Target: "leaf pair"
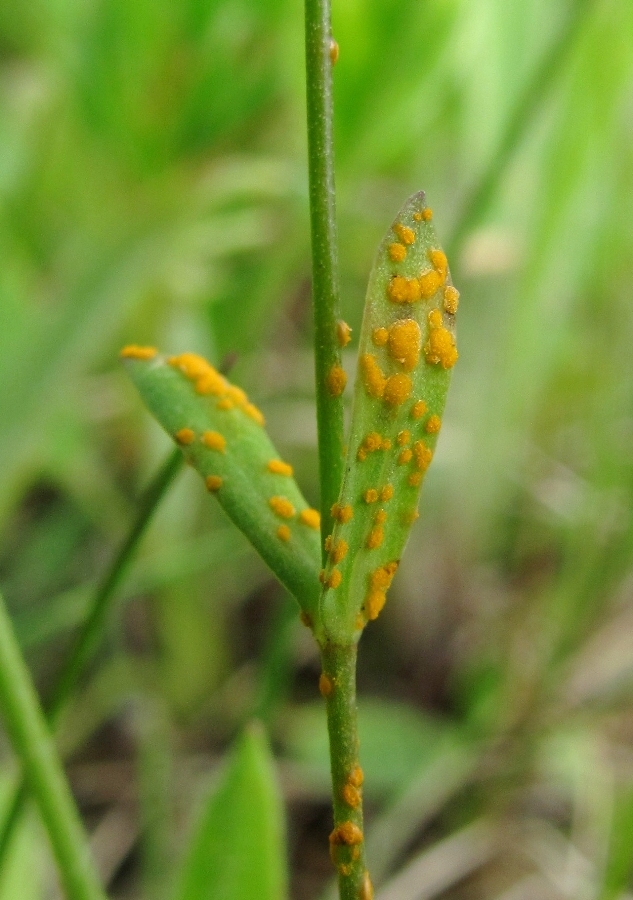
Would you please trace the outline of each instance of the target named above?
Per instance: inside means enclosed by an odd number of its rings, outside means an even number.
[[[295,595],[318,640],[344,644],[357,639],[366,623],[379,614],[417,512],[420,486],[433,456],[452,369],[457,357],[453,327],[459,295],[451,283],[446,257],[437,241],[422,191],[408,199],[379,248],[370,277],[359,347],[359,363],[344,480],[339,501],[332,510],[336,525],[326,542],[328,561],[320,576],[319,515],[306,504],[288,465],[279,459],[263,427],[263,417],[240,388],[232,385],[201,357],[188,353],[165,359],[152,348],[126,347],[121,353],[146,404],[204,478],[207,486],[284,585]]]

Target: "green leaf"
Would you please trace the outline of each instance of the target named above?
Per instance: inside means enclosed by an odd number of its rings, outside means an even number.
[[[309,507],[292,475],[292,468],[280,460],[264,428],[263,416],[240,389],[232,385],[201,357],[191,353],[165,359],[150,348],[127,347],[121,352],[129,372],[145,403],[163,427],[180,445],[186,458],[204,478],[208,489],[213,492],[231,519],[246,536],[279,579],[297,599],[312,622],[319,598],[318,576],[320,557],[318,513]]]
[[[282,900],[286,895],[286,871],[283,812],[272,761],[265,737],[258,726],[250,726],[239,741],[218,788],[210,797],[198,823],[185,866],[177,900]]]
[[[337,523],[326,545],[329,551],[319,618],[327,639],[342,644],[358,637],[367,621],[378,616],[417,512],[420,485],[432,457],[440,426],[452,369],[457,357],[454,335],[454,321],[459,295],[451,283],[446,257],[439,246],[422,191],[407,200],[379,248],[370,277],[359,348],[359,359],[345,476],[339,501],[332,512]]]

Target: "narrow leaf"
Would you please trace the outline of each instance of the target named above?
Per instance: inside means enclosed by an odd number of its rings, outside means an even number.
[[[121,354],[130,374],[146,405],[162,426],[180,446],[186,458],[204,478],[208,490],[215,495],[228,515],[246,536],[279,579],[297,599],[312,621],[319,597],[318,573],[320,557],[318,512],[309,507],[292,475],[292,468],[279,458],[264,428],[263,416],[241,389],[231,384],[201,357],[191,353],[165,359],[152,348],[125,347]]]
[[[242,737],[234,752],[220,785],[210,797],[198,823],[185,866],[177,900],[283,900],[286,895],[286,870],[283,811],[270,754],[264,735],[258,727],[251,726]]]
[[[340,499],[332,514],[337,523],[326,545],[330,555],[322,579],[321,620],[327,639],[342,644],[359,635],[366,622],[379,614],[417,512],[420,486],[431,460],[438,435],[452,369],[457,357],[453,327],[459,296],[450,279],[446,257],[439,245],[431,222],[432,214],[421,191],[407,200],[379,248],[370,277],[359,348],[359,360],[345,474]]]

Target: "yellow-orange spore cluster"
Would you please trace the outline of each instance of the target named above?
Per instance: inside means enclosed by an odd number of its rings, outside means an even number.
[[[320,514],[316,509],[310,508],[302,510],[299,516],[299,521],[303,524],[315,530],[319,530],[320,526]]]
[[[157,354],[157,348],[150,346],[126,345],[120,352],[120,357],[126,359],[144,360],[145,361],[153,359]]]
[[[329,548],[330,557],[333,564],[335,565],[342,561],[347,554],[349,547],[347,542],[342,539],[338,539],[334,545]]]
[[[192,353],[183,353],[176,356],[169,357],[167,361],[169,365],[180,370],[194,384],[196,392],[204,396],[208,395],[217,397],[219,401],[217,405],[219,409],[230,410],[234,405],[258,424],[263,426],[265,421],[262,413],[254,404],[250,403],[246,394],[243,390],[227,381],[211,364],[200,355]]]
[[[214,493],[218,491],[222,486],[223,482],[222,478],[216,475],[208,475],[205,479],[205,483],[208,490]]]
[[[390,356],[402,365],[405,371],[412,371],[418,363],[420,357],[421,341],[421,332],[419,324],[413,319],[402,319],[393,323],[388,333],[388,348]]]
[[[400,453],[398,457],[398,465],[404,465],[409,463],[413,456],[413,451],[408,448],[404,448]]]
[[[269,505],[275,514],[281,518],[290,519],[294,517],[295,513],[295,509],[291,502],[286,497],[280,496],[274,496],[269,499]]]
[[[441,314],[438,310],[433,310],[429,315],[429,334],[428,341],[424,346],[424,352],[427,362],[431,364],[441,364],[444,369],[452,368],[457,360],[458,354],[453,336],[450,331],[443,326]]]
[[[447,259],[443,251],[439,249],[429,250],[429,258],[432,268],[423,272],[416,278],[410,278],[400,275],[395,275],[390,281],[387,288],[387,297],[394,303],[400,304],[411,303],[430,299],[444,285],[448,271]]]
[[[223,435],[215,431],[205,431],[202,435],[201,440],[206,448],[219,452],[224,453],[226,448],[226,440]]]
[[[408,245],[412,245],[415,241],[415,232],[409,227],[401,223],[397,223],[393,226],[393,230],[403,244]]]
[[[427,421],[425,425],[425,431],[429,434],[435,434],[439,432],[441,427],[441,420],[439,416],[435,415],[431,415]]]
[[[325,673],[322,672],[319,678],[319,691],[323,697],[329,697],[332,693],[334,686],[333,680]]]
[[[195,439],[195,435],[194,431],[190,428],[185,427],[181,429],[175,433],[174,437],[177,443],[183,446],[191,445]]]
[[[361,804],[361,794],[358,788],[353,785],[349,782],[345,782],[341,791],[341,795],[344,802],[353,809],[355,809]]]
[[[360,828],[355,824],[350,821],[346,821],[335,827],[329,837],[330,845],[343,845],[352,846],[362,843],[363,839],[363,834]]]
[[[351,328],[344,320],[339,320],[336,327],[337,341],[340,347],[345,347],[351,340]]]
[[[350,504],[341,506],[336,502],[331,509],[332,518],[341,523],[344,524],[348,523],[353,517],[353,510]]]
[[[383,438],[378,432],[371,432],[366,435],[357,452],[357,457],[359,461],[364,461],[368,453],[372,453],[381,450],[385,451],[391,449],[391,441],[387,438]]]
[[[411,436],[410,430],[404,429],[398,433],[396,441],[399,446],[405,446],[409,443]]]
[[[382,346],[386,345],[389,337],[389,332],[387,328],[383,327],[378,327],[373,330],[372,335],[372,339],[373,343],[377,346]]]
[[[326,586],[331,589],[335,589],[338,588],[342,581],[342,574],[338,569],[334,569],[327,578],[325,582]]]
[[[405,402],[410,396],[412,391],[412,382],[409,375],[402,373],[397,373],[389,377],[385,384],[383,395],[384,402],[391,406],[398,406]]]
[[[340,365],[334,365],[329,371],[326,378],[328,392],[333,397],[339,397],[343,392],[347,383],[347,375]]]
[[[412,406],[411,414],[414,419],[420,419],[426,414],[427,410],[427,405],[425,401],[419,400]]]
[[[370,504],[377,502],[378,498],[378,490],[371,488],[364,492],[363,496],[365,503]]]
[[[287,525],[281,524],[277,530],[277,534],[278,538],[284,542],[290,541],[291,535],[290,529]]]
[[[366,541],[366,545],[368,549],[376,549],[380,547],[384,539],[384,530],[382,526],[378,524],[375,524],[370,531]]]
[[[458,290],[450,285],[445,288],[443,302],[444,300],[444,308],[447,313],[451,315],[455,315],[458,308],[460,295]]]
[[[380,493],[380,497],[381,501],[386,502],[392,499],[394,494],[394,490],[393,485],[389,483],[382,488]]]
[[[369,620],[373,620],[377,618],[385,604],[386,600],[386,593],[391,584],[393,578],[398,567],[398,562],[394,561],[380,567],[370,574],[369,579],[369,590],[364,603],[364,610],[366,615]]]
[[[388,253],[391,260],[395,262],[402,262],[406,258],[407,252],[406,248],[403,243],[396,242],[392,243],[388,246]]]
[[[419,486],[422,480],[423,473],[418,471],[419,472],[414,472],[409,475],[407,480],[409,485],[413,487]]]
[[[364,386],[367,393],[370,397],[377,398],[381,398],[384,394],[386,379],[380,368],[374,356],[370,354],[363,354],[360,358],[360,368]]]
[[[293,475],[293,470],[292,466],[278,459],[271,459],[267,464],[268,471],[274,474],[290,477]]]
[[[417,468],[424,472],[428,469],[433,455],[431,450],[421,439],[413,444],[413,451],[415,458]]]

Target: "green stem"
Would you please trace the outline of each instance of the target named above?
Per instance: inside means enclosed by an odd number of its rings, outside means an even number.
[[[3,599],[0,594],[0,705],[6,726],[16,753],[20,756],[31,789],[37,800],[41,814],[47,828],[62,880],[69,900],[104,900],[105,896],[91,858],[88,842],[57,754],[27,668],[21,655]]]
[[[177,449],[170,454],[144,492],[139,502],[136,518],[106,573],[95,591],[87,617],[78,635],[72,651],[63,666],[46,705],[46,713],[49,724],[54,725],[74,688],[81,673],[96,648],[118,587],[156,509],[183,464],[182,452]],[[0,870],[2,870],[6,854],[13,834],[28,795],[27,783],[22,776],[18,781],[7,804],[7,810],[0,831]]]
[[[335,207],[332,82],[330,0],[305,0],[305,21],[308,157],[312,253],[312,283],[315,335],[315,366],[322,523],[322,542],[332,530],[331,506],[336,502],[341,487],[344,464],[344,432],[342,390],[341,370],[341,354],[337,339],[337,321],[339,317],[339,301]]]
[[[519,97],[510,116],[496,151],[475,187],[465,201],[447,246],[448,258],[457,258],[470,231],[484,216],[493,200],[503,175],[520,142],[560,71],[569,51],[573,45],[584,19],[594,0],[576,0],[570,13],[558,37],[544,56],[526,87]]]
[[[322,672],[319,687],[326,700],[333,793],[334,828],[330,836],[330,852],[338,873],[340,900],[371,900],[372,890],[365,862],[365,846],[363,834],[362,773],[359,763],[359,743],[357,727],[356,688],[356,666],[357,644],[344,646],[327,645],[321,650]]]

